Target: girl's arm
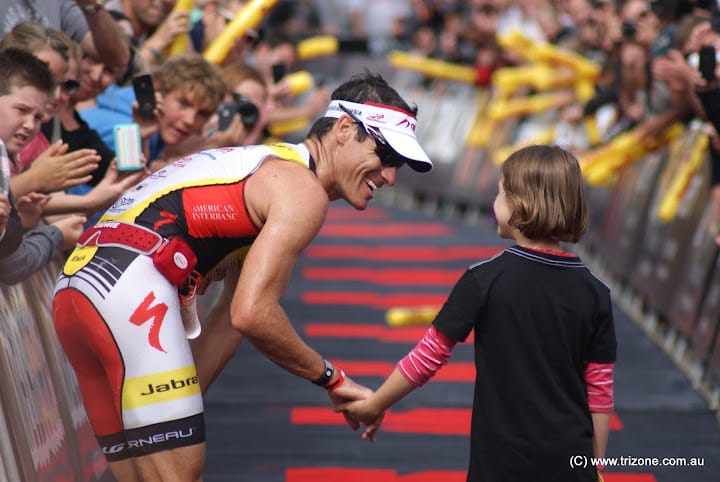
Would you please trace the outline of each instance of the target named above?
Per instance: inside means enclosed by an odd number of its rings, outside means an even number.
[[[374,440],[384,412],[416,388],[425,384],[441,367],[447,363],[456,342],[438,330],[435,326],[431,326],[413,350],[400,360],[396,368],[373,396],[366,400],[341,405],[337,407],[352,418],[367,425],[362,434],[363,439]]]
[[[594,427],[593,444],[593,457],[600,458],[605,458],[609,434],[611,415],[614,409],[614,381],[613,372],[614,364],[606,363],[588,362],[585,369],[585,377],[588,401]],[[601,471],[604,467],[598,467]]]

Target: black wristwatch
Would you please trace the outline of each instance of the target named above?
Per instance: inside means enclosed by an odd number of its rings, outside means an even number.
[[[324,387],[329,383],[334,373],[334,368],[332,364],[327,360],[323,360],[325,366],[322,375],[317,379],[312,381],[313,384]]]

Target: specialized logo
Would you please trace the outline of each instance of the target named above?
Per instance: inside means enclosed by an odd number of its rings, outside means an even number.
[[[130,321],[135,325],[140,326],[148,322],[152,322],[148,333],[148,340],[150,345],[154,348],[165,353],[167,352],[161,347],[159,336],[161,327],[168,310],[168,306],[162,302],[151,306],[155,299],[154,293],[150,292],[139,306],[135,310],[130,317]]]
[[[153,230],[158,231],[158,229],[164,225],[168,224],[172,224],[176,222],[178,215],[164,210],[160,212],[160,219],[156,221],[153,225]]]
[[[170,401],[200,394],[200,386],[198,377],[194,366],[190,365],[182,368],[144,376],[126,379],[123,388],[123,409],[127,410],[158,403]]]

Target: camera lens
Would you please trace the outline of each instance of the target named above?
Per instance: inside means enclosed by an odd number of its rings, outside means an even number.
[[[634,22],[628,20],[624,20],[621,25],[623,38],[633,40],[637,32]]]
[[[259,116],[259,110],[257,106],[245,96],[236,94],[233,97],[237,106],[237,112],[239,113],[241,120],[246,127],[252,127],[258,122]]]

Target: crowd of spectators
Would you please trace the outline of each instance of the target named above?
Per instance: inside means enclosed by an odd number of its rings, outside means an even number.
[[[262,143],[271,137],[269,129],[273,122],[312,118],[323,112],[329,100],[329,89],[319,81],[301,101],[294,97],[286,78],[298,68],[297,42],[315,35],[333,35],[374,57],[396,49],[473,68],[478,88],[492,88],[493,73],[502,68],[521,65],[527,60],[501,43],[502,35],[517,30],[532,42],[548,43],[581,55],[601,67],[590,99],[571,95],[559,108],[562,125],[579,126],[584,118],[610,110],[612,121],[603,129],[600,143],[630,129],[652,139],[673,123],[702,119],[711,140],[713,222],[720,225],[720,155],[718,83],[700,64],[715,63],[714,48],[720,48],[720,23],[716,2],[681,0],[465,0],[305,0],[276,2],[264,20],[236,37],[221,62],[211,62],[202,55],[248,2],[237,0],[197,0],[190,11],[175,8],[175,0],[53,0],[0,3],[0,138],[4,163],[0,186],[0,283],[19,283],[76,242],[83,225],[99,215],[129,187],[166,164],[203,148]],[[115,165],[114,124],[136,122],[140,127],[145,168],[135,172],[120,172]],[[136,75],[152,74],[157,106],[148,114],[140,114],[132,83]],[[596,146],[590,140],[571,136],[554,141],[581,153]],[[223,124],[218,112],[229,106],[235,115]],[[188,39],[178,50],[177,37]]]

